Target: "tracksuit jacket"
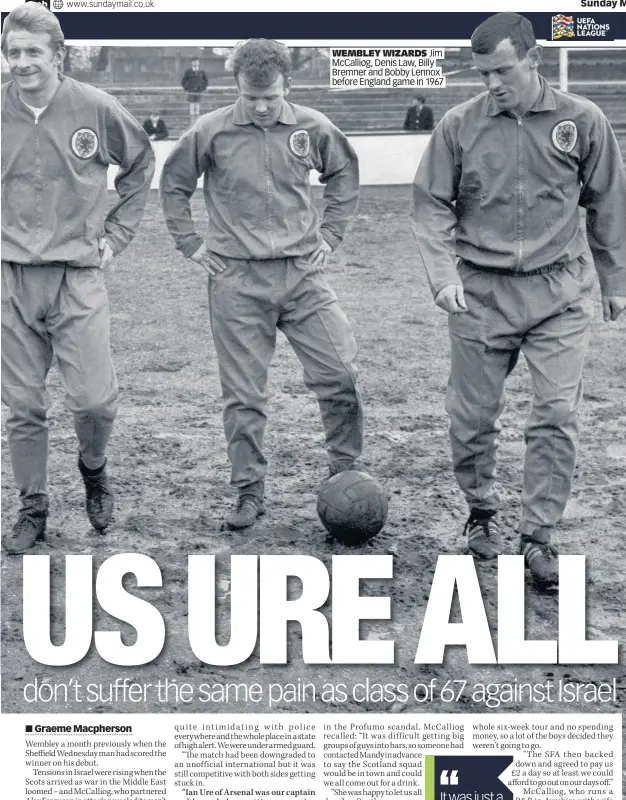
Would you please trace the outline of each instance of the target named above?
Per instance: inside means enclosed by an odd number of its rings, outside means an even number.
[[[195,230],[188,203],[200,176],[204,175],[204,197],[209,219],[206,247],[217,254],[240,259],[269,259],[306,256],[321,243],[320,234],[334,249],[341,240],[356,207],[359,182],[358,159],[345,135],[322,114],[312,109],[284,102],[276,125],[263,129],[250,122],[241,101],[232,105],[204,115],[181,138],[165,162],[161,179],[161,199],[168,228],[179,250],[188,258],[201,246],[203,239]],[[311,192],[308,172],[313,169],[321,173],[320,180],[325,183],[323,220],[320,227]]]
[[[61,262],[73,267],[91,267],[100,265],[98,239],[104,234],[115,255],[123,250],[133,238],[142,216],[154,168],[154,157],[149,138],[139,123],[112,97],[103,91],[65,76],[60,76],[60,87],[37,121],[32,112],[21,100],[14,81],[2,87],[2,260],[21,264],[38,265]],[[120,198],[108,213],[107,172],[110,164],[117,164],[121,167],[114,181]]]
[[[499,109],[487,91],[447,112],[433,134],[414,178],[411,223],[434,296],[448,284],[460,284],[455,255],[477,266],[512,271],[520,274],[579,258],[587,247],[579,215],[579,205],[587,209],[587,236],[604,296],[626,296],[626,174],[618,143],[602,111],[588,99],[553,89],[542,79],[542,91],[534,106],[520,118]]]

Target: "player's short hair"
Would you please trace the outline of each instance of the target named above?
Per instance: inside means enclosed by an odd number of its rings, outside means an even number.
[[[250,39],[238,44],[235,48],[229,60],[236,81],[240,73],[245,73],[246,78],[253,86],[264,87],[270,86],[276,80],[278,75],[282,74],[286,80],[289,76],[292,68],[291,56],[287,47],[278,41],[266,39]]]
[[[424,95],[420,93],[417,93],[413,95],[414,99],[423,104],[424,104],[426,99]]]
[[[57,16],[40,3],[28,2],[23,5],[19,6],[9,13],[5,20],[1,37],[1,50],[6,55],[7,37],[11,31],[24,31],[35,34],[45,33],[49,35],[53,50],[57,52],[64,47],[64,36],[60,25]]]
[[[524,58],[530,49],[536,46],[536,39],[531,22],[525,17],[519,14],[511,12],[496,13],[489,17],[476,28],[471,37],[471,48],[473,53],[484,55],[491,54],[502,40],[510,39],[519,59]]]

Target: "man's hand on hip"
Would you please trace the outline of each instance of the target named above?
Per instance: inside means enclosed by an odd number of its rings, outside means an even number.
[[[98,241],[98,245],[100,256],[100,262],[99,267],[103,270],[108,268],[112,271],[114,269],[113,258],[114,258],[112,249],[105,237],[100,237]]]
[[[463,286],[459,284],[451,284],[441,289],[435,298],[435,304],[448,313],[454,314],[467,312],[468,309],[465,300]]]
[[[217,255],[208,251],[204,242],[189,258],[196,263],[202,266],[208,274],[209,276],[214,277],[225,270],[226,266]]]
[[[327,255],[331,254],[333,251],[332,247],[323,239],[320,245],[308,256],[307,260],[311,263],[317,266],[323,266],[325,263]]]
[[[603,316],[605,322],[617,320],[626,307],[626,297],[620,296],[603,296],[602,298]]]

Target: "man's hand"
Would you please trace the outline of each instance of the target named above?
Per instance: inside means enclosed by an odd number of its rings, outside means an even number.
[[[435,304],[448,313],[454,314],[467,312],[468,309],[464,297],[463,285],[458,284],[451,284],[441,289],[435,298]]]
[[[323,238],[321,244],[306,258],[309,262],[317,266],[323,266],[325,263],[327,255],[330,255],[333,251],[332,247]]]
[[[204,242],[189,258],[196,263],[202,266],[208,274],[209,276],[214,277],[226,270],[226,265],[221,261],[217,255],[208,251]]]
[[[617,320],[626,307],[626,297],[620,296],[602,296],[603,317],[605,322]]]
[[[100,237],[98,241],[98,245],[100,256],[100,262],[99,266],[102,270],[110,268],[112,272],[114,268],[113,263],[113,258],[114,258],[112,249],[105,237]]]

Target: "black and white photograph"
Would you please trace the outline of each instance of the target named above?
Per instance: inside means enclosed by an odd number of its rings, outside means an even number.
[[[622,713],[626,684],[623,650],[626,490],[626,47],[550,41],[518,12],[483,13],[462,44],[442,44],[438,78],[409,85],[331,85],[335,60],[351,80],[427,52],[417,30],[404,32],[402,48],[337,40],[302,44],[262,37],[197,44],[73,44],[45,3],[25,2],[2,19],[2,714],[329,714]],[[339,643],[341,588],[336,575],[348,565],[362,611],[356,614],[357,657]],[[194,687],[193,699],[147,692],[140,703],[112,688],[125,679],[153,687],[163,680]],[[136,598],[152,609],[158,646],[149,659],[131,660],[145,640]],[[519,635],[538,646],[519,661],[506,645]],[[100,687],[89,696],[53,689],[73,682]],[[269,703],[259,704],[252,687],[283,687]],[[116,632],[115,660],[97,643]],[[258,631],[239,651],[238,625]],[[591,660],[576,658],[574,641]],[[523,614],[506,616],[504,602]],[[129,569],[113,566],[123,553]]]

